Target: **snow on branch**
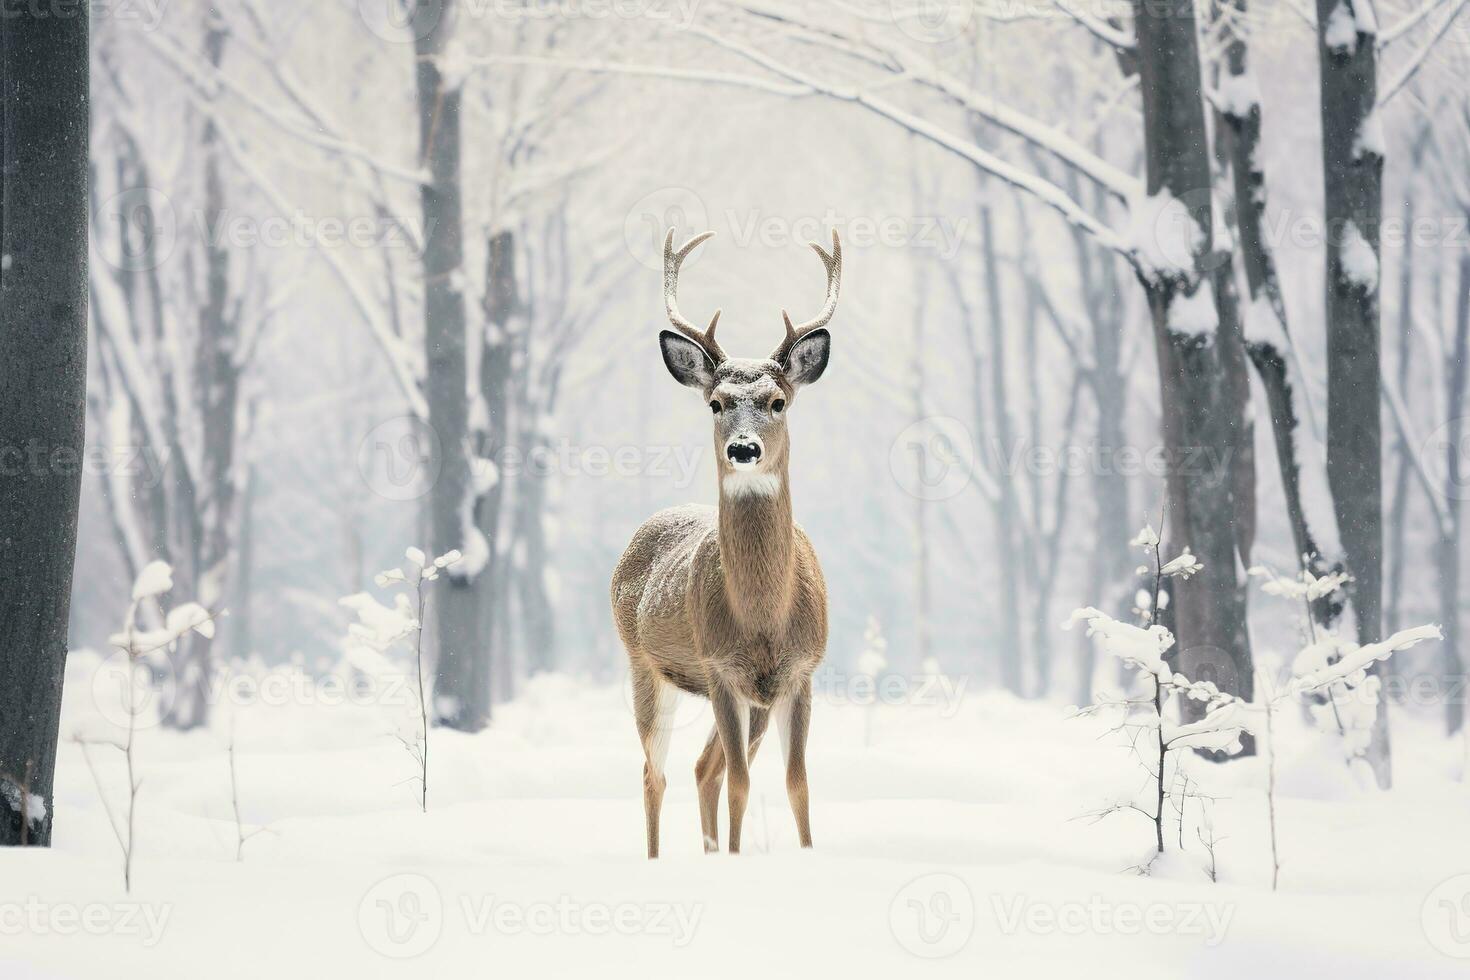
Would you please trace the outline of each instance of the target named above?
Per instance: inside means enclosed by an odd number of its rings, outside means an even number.
[[[1346,642],[1313,644],[1304,649],[1294,665],[1295,676],[1291,686],[1292,693],[1314,693],[1341,682],[1355,687],[1364,680],[1368,669],[1377,661],[1385,660],[1399,650],[1406,649],[1426,640],[1443,640],[1443,634],[1439,625],[1425,625],[1398,631],[1385,640],[1360,646]],[[1338,658],[1332,662],[1328,662],[1334,655]]]
[[[1267,566],[1257,565],[1248,569],[1248,575],[1266,580],[1261,587],[1263,592],[1277,597],[1315,602],[1334,593],[1351,579],[1345,572],[1334,572],[1318,577],[1305,567],[1295,579],[1283,578]]]
[[[1173,675],[1163,657],[1173,647],[1175,639],[1171,631],[1157,624],[1144,628],[1119,621],[1094,607],[1084,607],[1075,610],[1061,627],[1069,630],[1079,623],[1087,623],[1087,637],[1099,637],[1098,643],[1105,652],[1156,677],[1162,682],[1168,682]]]
[[[1132,51],[1136,46],[1135,39],[1123,31],[1081,9],[1069,0],[1054,0],[1055,5],[1095,37],[1121,51]]]
[[[1385,30],[1380,31],[1378,38],[1378,46],[1381,51],[1407,35],[1422,23],[1432,13],[1448,3],[1457,9],[1464,4],[1465,0],[1426,0],[1416,9]]]
[[[686,32],[702,37],[779,75],[805,85],[816,92],[860,105],[918,135],[967,160],[993,176],[1021,191],[1028,193],[1055,210],[1070,223],[1091,235],[1102,246],[1116,252],[1131,263],[1135,262],[1134,251],[1123,238],[1080,205],[1058,186],[1008,163],[969,142],[957,138],[919,116],[904,110],[859,88],[848,89],[815,78],[797,69],[784,64],[748,46],[698,26],[688,28]]]
[[[323,258],[335,275],[387,358],[389,368],[412,412],[421,419],[428,418],[428,407],[410,351],[404,342],[382,318],[378,303],[368,293],[365,287],[350,273],[342,256],[335,249],[314,249],[311,254]],[[285,196],[261,170],[242,148],[227,119],[213,110],[211,105],[191,92],[191,100],[201,112],[211,115],[215,122],[217,134],[230,157],[281,216],[289,218],[294,212]]]
[[[1384,88],[1377,100],[1376,106],[1380,107],[1384,105],[1409,83],[1425,62],[1430,52],[1441,40],[1460,14],[1467,0],[1450,0],[1448,8],[1433,28],[1428,39]]]
[[[423,184],[429,177],[423,168],[411,168],[381,159],[363,147],[336,136],[322,133],[310,122],[289,117],[220,70],[191,58],[175,43],[167,39],[159,32],[143,32],[142,36],[153,49],[163,56],[187,82],[197,90],[213,95],[222,90],[226,90],[285,134],[330,152],[363,161],[380,174],[417,185]]]
[[[998,101],[993,94],[982,94],[952,74],[941,70],[932,58],[914,56],[901,45],[883,41],[876,34],[866,33],[859,39],[848,38],[827,24],[815,23],[776,6],[756,0],[739,0],[732,5],[754,16],[795,28],[799,40],[860,58],[887,71],[895,77],[914,82],[945,95],[965,108],[1072,167],[1121,200],[1126,201],[1142,190],[1141,181],[1109,163],[1066,134]],[[861,47],[869,48],[883,58],[863,57]],[[1070,5],[1068,0],[1056,0],[1065,9]],[[1126,46],[1132,46],[1127,37],[1121,37]]]

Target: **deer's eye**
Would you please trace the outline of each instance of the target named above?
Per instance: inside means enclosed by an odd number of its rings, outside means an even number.
[[[715,399],[710,402],[710,406],[713,413],[717,415],[722,411],[722,406],[718,399]]]
[[[771,408],[773,413],[778,414],[784,411],[786,404],[785,399],[778,398],[773,401]]]

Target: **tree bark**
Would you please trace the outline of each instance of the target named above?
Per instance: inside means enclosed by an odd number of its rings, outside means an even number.
[[[87,5],[78,2],[45,12],[17,6],[0,19],[0,250],[0,477],[0,845],[49,845],[53,826],[53,785],[77,525],[84,435],[87,321],[89,58]]]
[[[1383,163],[1376,120],[1371,118],[1376,100],[1376,36],[1367,0],[1317,0],[1317,7],[1326,237],[1326,313],[1328,373],[1327,475],[1347,565],[1353,577],[1351,593],[1360,644],[1381,639],[1383,524],[1382,520],[1380,328],[1379,319],[1380,241]],[[1387,699],[1380,698],[1367,759],[1381,788],[1392,781]],[[1352,27],[1350,43],[1341,29],[1344,17]]]
[[[1470,358],[1470,256],[1461,255],[1459,262],[1453,348],[1445,366],[1448,392],[1446,406],[1448,420],[1445,443],[1445,523],[1438,551],[1440,615],[1444,634],[1442,651],[1447,733],[1454,736],[1464,725],[1464,666],[1459,643],[1459,610],[1460,558],[1462,534],[1462,489],[1464,476],[1461,463],[1465,433],[1464,406],[1467,382],[1467,362]]]
[[[503,464],[509,460],[510,442],[510,395],[513,334],[523,311],[517,290],[515,233],[506,228],[491,235],[488,242],[485,295],[483,305],[485,327],[480,341],[479,390],[484,416],[478,438],[480,457]],[[490,551],[489,572],[478,584],[481,606],[480,635],[493,664],[506,668],[504,681],[510,680],[508,647],[502,644],[502,621],[510,608],[504,600],[509,583],[505,549],[500,530],[510,475],[502,464],[494,481],[479,492],[476,502],[476,521]],[[498,685],[502,698],[509,693],[503,680]]]
[[[982,204],[980,210],[983,261],[985,272],[986,313],[991,343],[990,383],[993,443],[992,450],[996,456],[998,496],[995,507],[994,534],[1001,580],[1000,617],[1002,632],[1000,643],[1000,679],[1007,690],[1020,697],[1025,693],[1022,653],[1021,604],[1018,585],[1022,571],[1016,539],[1018,508],[1014,474],[1006,471],[1006,463],[1014,452],[1007,392],[1008,359],[1006,355],[1004,314],[998,274],[998,262],[994,242],[993,214],[988,204]]]
[[[231,252],[227,242],[207,239],[201,243],[204,277],[203,302],[198,312],[198,338],[193,369],[195,388],[193,398],[201,421],[200,463],[192,509],[172,516],[182,523],[175,552],[190,555],[185,576],[176,576],[176,586],[208,608],[217,608],[224,598],[232,551],[236,541],[236,482],[237,416],[241,369],[238,346],[239,306],[231,301],[230,272]],[[177,693],[163,720],[170,726],[186,730],[208,723],[212,650],[209,640],[192,632],[180,640],[174,658],[178,675]],[[218,129],[211,110],[203,119],[200,142],[203,160],[203,208],[208,227],[219,228],[228,214]],[[228,33],[221,22],[207,11],[204,38],[205,59],[216,72],[222,65]]]
[[[1169,534],[1174,552],[1188,545],[1204,566],[1202,571],[1172,589],[1179,636],[1177,667],[1192,680],[1211,680],[1224,690],[1250,699],[1254,683],[1246,623],[1245,589],[1239,575],[1240,515],[1237,505],[1237,457],[1244,425],[1239,361],[1243,361],[1238,319],[1228,274],[1219,274],[1220,257],[1212,253],[1211,182],[1193,5],[1182,2],[1168,7],[1145,0],[1134,0],[1143,109],[1148,194],[1169,194],[1184,206],[1198,230],[1190,268],[1174,272],[1144,271],[1141,276],[1153,322],[1159,363],[1165,446],[1168,458]],[[1178,304],[1211,288],[1217,321],[1213,329],[1183,329],[1172,319]]]
[[[455,18],[455,4],[446,0],[441,3],[416,3],[413,15],[421,154],[430,176],[421,188],[424,246],[423,254],[428,420],[437,437],[439,463],[429,502],[432,545],[435,554],[457,549],[470,554],[466,539],[475,532],[473,491],[467,447],[468,430],[467,318],[464,289],[461,165],[461,91],[457,82],[447,86],[438,61],[446,49]],[[479,631],[478,569],[461,564],[452,568],[432,602],[436,651],[434,706],[438,723],[464,731],[478,731],[489,721],[490,687],[488,652]]]

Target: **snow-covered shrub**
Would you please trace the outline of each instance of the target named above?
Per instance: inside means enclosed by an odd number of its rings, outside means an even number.
[[[1207,873],[1214,880],[1216,831],[1207,809],[1207,797],[1191,791],[1193,752],[1180,750],[1212,750],[1230,755],[1239,751],[1241,733],[1264,734],[1267,766],[1266,792],[1272,854],[1272,885],[1275,889],[1280,870],[1275,807],[1275,714],[1282,701],[1299,700],[1321,718],[1331,718],[1347,744],[1351,762],[1363,757],[1376,708],[1380,684],[1370,672],[1371,665],[1421,641],[1441,638],[1440,627],[1431,625],[1402,630],[1380,642],[1360,645],[1314,625],[1311,613],[1314,603],[1333,598],[1348,578],[1339,572],[1318,576],[1305,569],[1296,579],[1285,579],[1258,565],[1249,574],[1264,579],[1263,590],[1269,594],[1302,602],[1307,624],[1305,643],[1291,662],[1291,677],[1282,685],[1262,673],[1254,702],[1219,690],[1212,682],[1191,681],[1170,667],[1176,639],[1166,627],[1153,622],[1153,611],[1162,608],[1162,584],[1167,577],[1187,578],[1203,567],[1187,550],[1170,562],[1162,562],[1157,535],[1147,526],[1131,543],[1152,553],[1152,588],[1137,601],[1141,625],[1123,623],[1092,607],[1077,609],[1064,627],[1083,622],[1101,649],[1149,679],[1152,697],[1099,699],[1078,713],[1091,715],[1113,710],[1121,715],[1115,730],[1128,734],[1130,746],[1149,775],[1147,800],[1122,800],[1098,812],[1098,817],[1123,810],[1139,811],[1154,823],[1156,855],[1164,853],[1166,804],[1171,800],[1177,820],[1179,848],[1184,849],[1187,803],[1196,798],[1195,836],[1208,857]],[[1174,696],[1199,702],[1203,710],[1194,722],[1179,722],[1169,708]]]
[[[1381,680],[1369,671],[1375,662],[1388,659],[1394,653],[1428,639],[1442,639],[1439,626],[1427,625],[1401,630],[1381,642],[1361,645],[1334,630],[1317,625],[1311,610],[1320,600],[1334,599],[1350,577],[1340,572],[1317,576],[1305,569],[1292,579],[1284,577],[1261,565],[1250,568],[1249,575],[1261,579],[1263,593],[1302,604],[1303,642],[1290,664],[1290,675],[1283,688],[1262,699],[1271,702],[1291,698],[1301,701],[1321,730],[1339,734],[1349,766],[1360,771],[1367,766],[1366,756],[1381,694]],[[1268,688],[1278,687],[1268,678]]]
[[[93,764],[87,750],[90,745],[101,745],[119,750],[125,758],[128,796],[123,817],[115,820],[101,781],[93,767],[92,773],[123,855],[125,889],[130,890],[134,854],[136,802],[141,780],[136,774],[135,739],[140,708],[135,699],[138,689],[135,676],[144,667],[166,657],[184,635],[193,631],[208,639],[214,636],[214,621],[217,614],[190,600],[166,610],[161,597],[173,589],[172,568],[167,562],[155,561],[144,567],[135,581],[122,629],[109,637],[109,643],[125,656],[129,682],[123,685],[125,693],[126,733],[123,742],[77,737],[89,767]],[[139,626],[140,614],[148,615],[155,624],[146,628]]]
[[[1176,651],[1174,633],[1154,619],[1163,605],[1165,579],[1188,579],[1203,567],[1188,548],[1166,563],[1161,556],[1159,536],[1148,524],[1130,543],[1148,553],[1152,563],[1139,570],[1151,574],[1151,588],[1138,599],[1139,625],[1124,623],[1093,607],[1078,608],[1062,626],[1068,629],[1081,622],[1102,651],[1149,680],[1145,697],[1100,698],[1078,712],[1088,716],[1109,712],[1119,715],[1115,731],[1122,732],[1149,777],[1147,799],[1120,800],[1098,812],[1097,817],[1120,811],[1137,811],[1150,819],[1155,833],[1155,858],[1165,851],[1167,809],[1171,802],[1178,821],[1178,846],[1184,847],[1187,802],[1194,796],[1190,788],[1194,780],[1188,768],[1189,750],[1204,749],[1234,753],[1241,750],[1240,735],[1251,728],[1244,703],[1208,682],[1191,682],[1168,663]],[[1174,695],[1201,702],[1204,711],[1196,722],[1180,723],[1169,708]]]
[[[406,550],[407,565],[378,573],[373,580],[379,588],[394,588],[391,605],[384,605],[367,593],[358,593],[341,598],[340,603],[355,612],[357,621],[349,625],[346,643],[347,654],[359,668],[371,674],[383,673],[383,658],[412,637],[412,663],[417,704],[417,729],[395,733],[417,765],[421,809],[427,813],[428,707],[429,697],[425,682],[423,654],[423,626],[430,585],[438,579],[440,572],[461,561],[461,553],[454,549],[430,561],[421,549],[409,546]]]

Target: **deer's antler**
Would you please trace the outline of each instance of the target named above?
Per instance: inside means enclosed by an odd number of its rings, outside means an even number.
[[[681,315],[677,306],[677,287],[680,268],[686,257],[698,246],[706,240],[714,236],[714,232],[708,231],[691,239],[675,252],[674,246],[674,229],[670,228],[666,236],[664,252],[664,294],[667,314],[672,325],[676,330],[699,345],[718,366],[728,358],[715,338],[715,330],[722,311],[716,310],[707,329],[701,332]]]
[[[826,326],[834,315],[839,293],[841,277],[842,255],[839,234],[834,230],[832,234],[832,251],[829,253],[816,243],[810,243],[810,247],[816,252],[823,262],[827,272],[827,295],[824,307],[817,317],[798,326],[794,326],[786,309],[781,310],[787,335],[771,355],[771,359],[779,364],[784,363],[793,345],[806,334]]]

